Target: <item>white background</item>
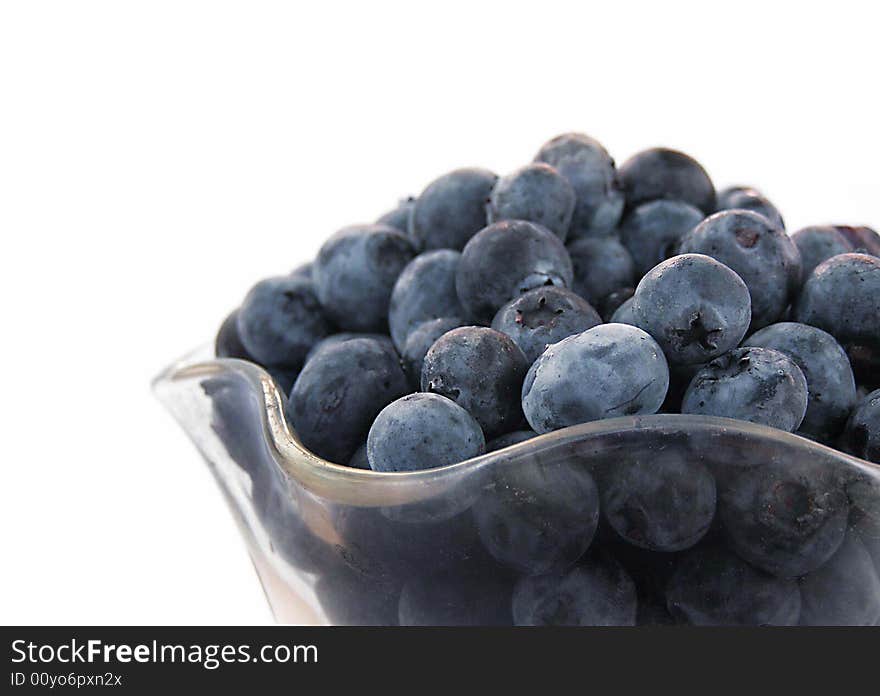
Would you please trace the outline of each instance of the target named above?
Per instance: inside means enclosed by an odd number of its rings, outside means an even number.
[[[149,381],[165,364],[211,338],[219,322],[259,277],[284,272],[313,255],[323,239],[343,224],[370,220],[447,169],[478,164],[503,173],[529,161],[542,142],[561,131],[582,130],[602,140],[618,161],[647,146],[665,144],[698,156],[719,185],[747,183],[761,187],[781,209],[791,229],[823,221],[880,224],[877,24],[864,3],[823,3],[820,13],[801,3],[549,2],[338,3],[202,2],[26,2],[0,4],[0,281],[2,288],[0,411],[0,623],[259,623],[272,619],[229,514],[199,456],[149,392]]]

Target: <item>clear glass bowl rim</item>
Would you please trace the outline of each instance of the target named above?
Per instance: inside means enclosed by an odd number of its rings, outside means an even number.
[[[620,417],[583,423],[542,435],[506,448],[448,466],[413,472],[378,472],[340,465],[321,458],[304,447],[290,427],[284,414],[284,401],[274,381],[263,368],[247,361],[227,358],[199,359],[207,353],[204,348],[193,352],[163,370],[153,381],[154,391],[172,412],[175,393],[167,393],[167,387],[176,387],[188,382],[196,384],[202,379],[233,375],[244,380],[250,389],[261,396],[260,423],[262,432],[276,463],[287,475],[314,493],[353,504],[392,505],[416,501],[451,490],[477,472],[502,460],[511,460],[574,443],[583,444],[593,439],[629,431],[645,431],[670,434],[683,431],[711,434],[719,432],[741,435],[745,441],[773,441],[808,455],[819,453],[862,471],[875,478],[880,478],[880,466],[792,433],[744,421],[709,416],[665,414]]]

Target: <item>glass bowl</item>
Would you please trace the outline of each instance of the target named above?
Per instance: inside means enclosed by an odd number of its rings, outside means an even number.
[[[285,400],[266,371],[245,361],[209,358],[204,350],[166,369],[153,384],[158,396],[195,443],[214,474],[243,535],[276,619],[284,623],[350,625],[500,625],[569,622],[643,625],[685,623],[875,625],[880,621],[880,467],[786,432],[729,419],[675,415],[622,417],[574,426],[448,467],[412,473],[380,473],[332,464],[305,450],[284,418]],[[586,588],[601,600],[578,612]]]

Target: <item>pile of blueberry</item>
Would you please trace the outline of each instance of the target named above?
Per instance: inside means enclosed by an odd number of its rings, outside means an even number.
[[[722,415],[792,432],[880,463],[880,236],[868,227],[814,226],[787,234],[781,213],[755,188],[733,187],[718,192],[701,164],[681,152],[660,148],[639,152],[618,168],[600,143],[583,134],[564,134],[543,145],[532,163],[502,178],[485,169],[460,169],[444,175],[373,223],[342,228],[324,244],[315,260],[289,274],[260,281],[221,326],[215,354],[261,364],[288,396],[288,419],[303,445],[330,462],[383,472],[405,472],[449,465],[572,425],[621,416],[661,413]],[[677,553],[695,546],[716,519],[715,481],[700,469],[683,471],[681,458],[659,458],[642,471],[636,462],[617,468],[597,486],[589,475],[560,471],[571,498],[554,500],[590,541],[602,508],[607,534],[649,552]],[[742,545],[698,547],[674,566],[662,612],[675,605],[677,619],[696,623],[743,620],[771,623],[797,623],[803,591],[789,579],[803,576],[804,549],[775,548],[768,557],[754,554],[748,538],[758,523],[743,532]],[[636,601],[616,561],[597,552],[563,573],[547,574],[536,549],[512,597],[513,619],[525,623],[631,623]],[[744,616],[723,616],[693,600],[695,587],[718,594],[735,588],[755,604]],[[664,526],[662,510],[652,516],[652,499],[669,495],[673,478],[691,519]],[[848,554],[864,565],[861,541],[811,537],[814,557]],[[836,502],[818,494],[810,499],[825,511],[805,510],[790,522],[802,532],[821,513],[833,516]],[[404,592],[394,606],[401,620],[416,611],[421,592],[439,591],[436,583]],[[496,498],[473,506],[477,528],[492,524]],[[542,473],[510,472],[540,489]],[[735,539],[745,520],[722,519]],[[880,569],[874,570],[869,566],[880,605]],[[747,481],[735,495],[758,496]],[[585,594],[603,598],[603,605],[577,600]],[[833,581],[816,570],[813,584]],[[505,558],[505,548],[489,548],[495,558]]]

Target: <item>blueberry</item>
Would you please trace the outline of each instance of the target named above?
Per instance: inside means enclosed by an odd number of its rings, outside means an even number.
[[[826,441],[839,434],[855,401],[856,394],[853,373],[845,351],[830,334],[815,327],[792,322],[784,322],[765,327],[744,341],[744,345],[774,349],[786,354],[798,365],[806,379],[808,391],[808,404],[806,414],[799,429],[804,433]]]
[[[423,253],[416,257],[403,269],[394,286],[389,303],[389,323],[391,336],[397,349],[402,350],[410,332],[424,322],[443,317],[464,316],[465,311],[459,302],[456,292],[455,280],[461,254],[453,250],[443,249]]]
[[[386,334],[372,333],[346,332],[342,332],[329,335],[313,345],[306,357],[306,363],[318,353],[326,348],[355,339],[362,338],[367,338],[376,340],[386,346],[389,350],[394,351],[394,345]]]
[[[345,331],[382,332],[387,330],[388,307],[393,286],[402,270],[415,255],[415,249],[409,239],[394,228],[382,225],[360,225],[345,228],[329,239],[321,248],[313,270],[314,281],[318,297],[328,316]]]
[[[705,363],[738,345],[747,331],[751,319],[749,291],[742,279],[725,265],[707,256],[696,254],[685,254],[664,261],[644,276],[636,288],[631,311],[636,324],[656,339],[671,364],[688,364]]]
[[[854,455],[876,463],[880,463],[880,388],[870,393],[858,403],[847,421],[842,440],[842,445],[844,449]]]
[[[826,462],[817,460],[784,460],[769,458],[756,464],[729,471],[719,487],[719,517],[732,549],[741,557],[752,565],[778,577],[795,578],[818,568],[832,556],[843,541],[849,512],[848,498],[838,475]]]
[[[367,453],[371,468],[376,471],[415,471],[445,466],[463,461],[482,454],[485,450],[485,440],[479,425],[463,408],[452,401],[436,394],[418,393],[405,396],[391,403],[380,412],[371,426],[367,440]]]
[[[513,595],[513,614],[515,624],[521,626],[634,626],[636,622],[637,602],[635,585],[621,565],[609,556],[604,555],[588,560],[564,572],[523,578],[517,583]]]
[[[880,387],[880,345],[873,345],[850,344],[845,347],[859,389],[870,391]]]
[[[301,369],[281,367],[269,366],[265,368],[276,384],[278,389],[286,400]]]
[[[603,516],[599,524],[599,528],[591,549],[591,553],[595,550],[611,554],[624,568],[635,583],[640,605],[644,603],[659,604],[667,615],[665,596],[665,589],[678,561],[685,552],[665,552],[649,550],[632,544],[620,536]],[[680,440],[674,447],[685,445],[685,440]],[[597,474],[602,475],[601,465],[596,468]],[[663,456],[669,456],[667,450]]]
[[[631,299],[635,291],[635,287],[623,287],[614,291],[605,297],[601,303],[600,314],[606,322],[611,322],[611,318],[623,304]]]
[[[368,470],[370,469],[369,461],[367,454],[366,443],[365,443],[359,447],[349,461],[348,466],[361,469]]]
[[[495,221],[516,219],[529,221],[544,226],[564,241],[567,237],[575,205],[576,196],[574,190],[566,178],[550,165],[541,162],[528,165],[498,180],[492,192],[488,211],[490,223]]]
[[[880,234],[876,231],[869,227],[863,226],[858,226],[836,225],[835,227],[848,241],[852,247],[852,251],[858,253],[863,253],[880,257]]]
[[[577,133],[568,133],[556,137],[544,144],[536,156],[535,161],[552,165],[571,185],[577,197],[569,233],[571,239],[608,233],[616,227],[623,211],[624,199],[613,160],[603,146],[591,137]]]
[[[509,579],[494,573],[477,572],[464,574],[444,572],[429,578],[412,580],[404,587],[399,604],[399,624],[405,626],[508,626],[512,625],[511,604],[512,584]]]
[[[410,234],[418,247],[425,250],[446,248],[461,250],[472,236],[488,224],[486,206],[498,177],[485,169],[465,168],[451,172],[433,181],[421,194],[415,204],[410,221]]]
[[[332,345],[316,354],[304,367],[297,379],[290,394],[289,419],[301,442],[316,455],[337,463],[346,464],[365,439],[372,421],[384,406],[408,392],[407,381],[395,353],[381,342],[371,339],[359,338]]]
[[[806,412],[808,400],[807,381],[797,364],[785,354],[769,348],[747,347],[733,350],[709,363],[696,373],[686,391],[682,404],[682,413],[716,416],[748,421],[792,432],[800,426]]]
[[[620,238],[634,260],[636,274],[641,277],[659,263],[677,254],[680,240],[705,218],[701,210],[683,201],[659,199],[642,204],[629,213],[622,223],[620,230]]]
[[[453,329],[461,327],[467,323],[457,317],[444,317],[424,322],[411,331],[403,347],[401,355],[404,371],[416,390],[420,389],[421,375],[425,356],[432,345],[444,334]]]
[[[853,251],[852,245],[836,227],[829,225],[825,226],[812,226],[801,229],[792,234],[792,239],[800,251],[802,262],[802,275],[806,279],[819,264],[828,259],[839,254],[848,253]]]
[[[498,437],[488,442],[486,446],[486,452],[492,452],[497,451],[528,440],[538,436],[538,434],[531,430],[517,430]]]
[[[599,516],[599,498],[592,476],[581,462],[571,460],[544,462],[529,458],[510,462],[495,468],[491,481],[472,509],[479,536],[485,547],[496,560],[522,573],[537,574],[566,569],[581,557],[590,545],[597,528]]]
[[[222,324],[215,338],[215,355],[219,358],[234,358],[256,362],[244,346],[239,336],[237,322],[238,310],[235,310],[229,314]]]
[[[746,209],[762,215],[770,220],[776,226],[784,230],[785,226],[783,218],[776,207],[761,193],[754,188],[741,186],[733,186],[725,189],[717,194],[717,210]]]
[[[479,540],[469,509],[441,520],[400,520],[391,518],[388,508],[336,506],[324,511],[323,525],[331,527],[324,532],[334,540],[337,560],[350,569],[374,582],[402,585],[412,580],[421,579],[440,570],[465,573],[492,570],[504,572],[485,552]],[[394,511],[400,511],[402,506],[395,506]]]
[[[595,306],[599,306],[609,294],[624,287],[631,287],[635,280],[635,266],[629,252],[614,235],[603,237],[589,237],[576,240],[567,246],[573,267],[573,276],[572,290]]]
[[[310,348],[330,332],[331,327],[309,281],[292,276],[263,279],[251,289],[238,311],[237,328],[242,344],[250,355],[261,364],[271,366],[299,367],[303,362]]]
[[[796,320],[825,330],[842,343],[855,343],[880,347],[880,258],[862,254],[848,253],[835,256],[816,267],[804,284],[795,311]]]
[[[749,288],[751,300],[752,328],[757,329],[779,320],[797,292],[801,279],[801,264],[799,251],[789,236],[763,216],[747,210],[728,210],[712,215],[683,237],[680,247],[681,253],[696,253],[708,255],[723,263],[738,274]]]
[[[517,398],[528,366],[526,359],[519,347],[505,334],[486,327],[462,327],[445,333],[434,343],[425,356],[421,378],[422,390],[450,398],[470,413],[480,425],[487,437],[494,437],[515,429],[522,423],[522,412]]]
[[[634,301],[632,296],[621,304],[610,317],[609,322],[627,324],[635,326],[635,320],[632,309]]]
[[[659,199],[680,200],[690,204],[708,214],[715,210],[716,200],[715,189],[708,175],[701,165],[683,152],[662,148],[652,148],[636,154],[621,166],[619,171],[626,197],[626,209],[634,209],[643,203]]]
[[[648,551],[673,552],[689,548],[697,543],[708,531],[715,515],[716,503],[716,488],[714,478],[698,458],[686,452],[661,449],[649,456],[627,456],[614,463],[603,466],[597,473],[603,516],[618,535],[629,544]]]
[[[410,196],[399,202],[397,207],[387,212],[377,219],[376,223],[394,228],[403,234],[409,234],[409,221],[414,208],[416,199]]]
[[[623,540],[610,527],[605,520],[602,520],[592,549],[610,553],[624,568],[635,583],[638,602],[637,624],[670,625],[677,623],[668,610],[666,599],[666,587],[678,561],[685,552],[661,552],[651,551],[634,546]]]
[[[473,237],[463,249],[456,276],[456,287],[459,300],[471,317],[482,323],[489,323],[499,308],[516,296],[535,288],[548,285],[570,287],[573,273],[571,260],[561,240],[545,228],[526,221],[501,221],[488,226]]]
[[[667,588],[667,600],[670,612],[684,623],[695,625],[728,626],[788,626],[797,625],[801,609],[801,598],[797,583],[792,580],[778,578],[753,568],[723,546],[710,544],[693,549],[679,562]]]
[[[293,269],[290,274],[292,276],[301,278],[310,281],[312,280],[312,273],[314,265],[313,262],[308,262],[300,265]]]
[[[567,338],[549,347],[531,367],[522,388],[522,405],[527,420],[536,432],[545,433],[572,425],[616,416],[655,413],[663,402],[668,387],[669,371],[659,345],[645,332],[635,327],[622,324],[604,324]]]
[[[875,626],[880,620],[880,578],[872,560],[864,545],[855,535],[849,534],[828,562],[801,579],[800,584],[802,598],[801,625],[824,626]]]
[[[533,363],[544,351],[546,347],[576,333],[580,333],[601,323],[601,318],[588,302],[566,288],[542,287],[528,292],[514,299],[499,310],[492,323],[492,328],[510,336],[522,350],[529,364]]]

